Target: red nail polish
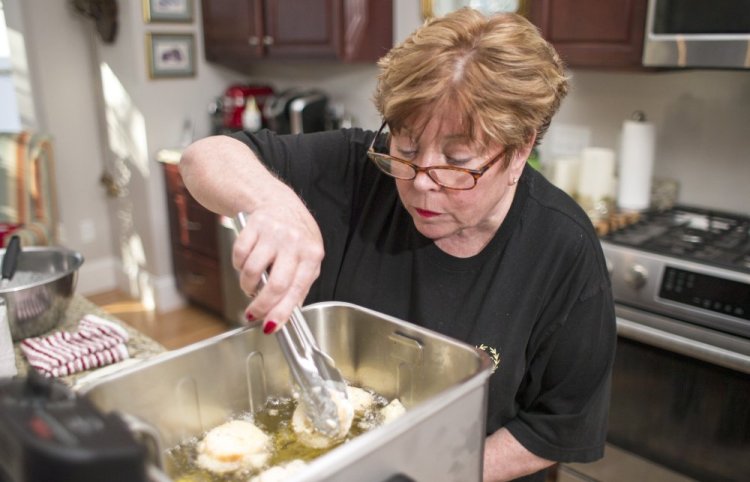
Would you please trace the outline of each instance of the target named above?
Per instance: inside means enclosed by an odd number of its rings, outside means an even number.
[[[264,334],[271,334],[276,328],[277,324],[273,321],[266,321],[264,325],[263,326],[263,330]]]
[[[246,320],[249,322],[251,322],[255,320],[255,318],[253,314],[249,312],[248,312],[246,313],[245,314]]]

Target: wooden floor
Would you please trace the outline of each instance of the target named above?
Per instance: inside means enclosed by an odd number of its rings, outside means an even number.
[[[160,343],[168,349],[176,349],[216,335],[235,327],[226,322],[217,315],[197,307],[191,305],[170,312],[160,313],[146,309],[142,303],[119,291],[111,291],[92,295],[86,295],[86,298],[107,312]]]

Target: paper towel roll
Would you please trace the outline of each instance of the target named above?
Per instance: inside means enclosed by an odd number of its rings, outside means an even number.
[[[579,174],[578,179],[578,197],[582,199],[587,199],[591,202],[597,202],[605,198],[613,197],[613,187],[615,168],[615,154],[613,150],[607,148],[591,147],[583,149]]]
[[[655,147],[655,132],[653,124],[644,120],[626,120],[623,125],[619,158],[619,176],[617,194],[617,206],[625,210],[644,210],[650,207],[652,177]]]

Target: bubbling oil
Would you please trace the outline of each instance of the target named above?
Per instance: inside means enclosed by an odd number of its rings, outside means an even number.
[[[346,437],[326,448],[311,448],[300,442],[292,427],[292,417],[298,401],[290,397],[270,397],[261,411],[255,413],[245,412],[238,414],[231,419],[250,421],[271,437],[271,457],[266,468],[282,465],[293,460],[301,460],[308,462],[334,449],[338,446],[382,424],[380,409],[387,405],[388,401],[385,397],[369,391],[373,396],[373,405],[362,413],[355,413],[352,425]],[[250,469],[224,473],[214,473],[197,465],[198,445],[205,435],[205,433],[198,437],[193,437],[166,451],[165,458],[166,473],[176,482],[245,482],[251,477],[259,472]]]

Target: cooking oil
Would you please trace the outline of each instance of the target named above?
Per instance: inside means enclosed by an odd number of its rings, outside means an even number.
[[[290,397],[272,397],[267,400],[263,409],[255,413],[244,412],[236,415],[233,419],[246,420],[252,422],[271,437],[271,457],[267,466],[277,466],[296,460],[310,461],[382,423],[379,410],[387,404],[388,400],[377,394],[370,392],[373,396],[374,404],[362,413],[356,413],[350,430],[344,439],[327,448],[311,448],[300,442],[292,427],[292,417],[298,401]],[[205,433],[200,437],[190,439],[167,451],[165,461],[167,474],[177,482],[245,482],[258,472],[251,470],[241,470],[225,473],[215,473],[200,467],[196,463],[198,452],[197,448]]]

